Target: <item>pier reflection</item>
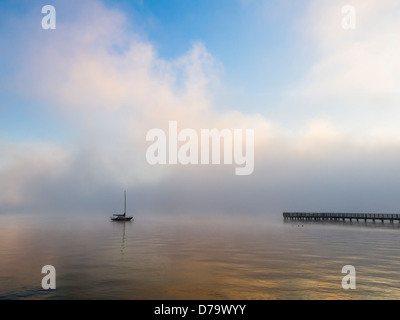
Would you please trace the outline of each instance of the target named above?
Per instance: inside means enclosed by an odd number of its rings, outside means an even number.
[[[341,220],[292,220],[284,219],[284,224],[288,225],[292,225],[296,227],[303,227],[307,225],[327,225],[349,227],[371,228],[375,228],[380,229],[378,228],[389,229],[400,229],[400,223],[397,222],[391,223],[387,221],[382,222],[380,221],[369,221],[369,219],[366,223],[363,219],[358,221],[354,220],[350,221],[346,220],[345,221]]]

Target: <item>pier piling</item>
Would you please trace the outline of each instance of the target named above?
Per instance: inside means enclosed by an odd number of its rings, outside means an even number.
[[[285,220],[315,220],[313,221],[321,220],[325,220],[336,221],[340,220],[344,221],[349,220],[349,221],[362,219],[366,222],[369,220],[375,222],[376,219],[380,219],[383,224],[386,220],[392,223],[397,220],[400,224],[400,214],[374,213],[338,213],[316,212],[283,212],[283,216]]]

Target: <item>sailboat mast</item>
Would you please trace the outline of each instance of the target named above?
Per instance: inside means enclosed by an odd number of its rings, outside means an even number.
[[[126,216],[126,191],[124,191],[124,216]]]

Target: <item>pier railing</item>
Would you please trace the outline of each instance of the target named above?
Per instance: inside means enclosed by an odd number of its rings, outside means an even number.
[[[285,220],[336,220],[334,221],[340,220],[344,221],[347,220],[351,221],[354,220],[358,221],[363,219],[365,222],[369,220],[375,222],[375,220],[385,221],[389,221],[393,224],[393,221],[400,221],[400,214],[376,213],[337,213],[315,212],[283,212],[283,216]]]

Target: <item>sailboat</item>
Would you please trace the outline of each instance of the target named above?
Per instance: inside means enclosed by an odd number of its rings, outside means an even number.
[[[124,193],[124,213],[122,214],[113,214],[113,216],[111,218],[112,221],[130,221],[134,218],[132,217],[127,217],[126,214],[126,190]]]

